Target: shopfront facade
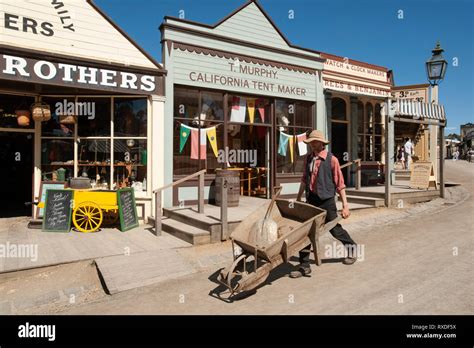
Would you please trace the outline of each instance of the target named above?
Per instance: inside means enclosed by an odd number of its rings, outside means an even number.
[[[356,159],[361,159],[361,181],[363,186],[377,185],[384,181],[385,146],[386,141],[384,133],[385,121],[382,112],[383,105],[391,95],[393,84],[393,76],[391,71],[387,68],[326,53],[320,55],[325,58],[323,78],[325,101],[326,129],[331,140],[330,149],[337,157],[342,165]],[[355,181],[355,172],[351,171],[351,167],[346,167],[343,172],[347,186],[353,186]]]
[[[38,209],[23,203],[40,200],[42,185],[77,177],[87,177],[95,189],[116,189],[131,186],[135,192],[139,217],[143,219],[152,211],[152,190],[163,185],[163,145],[157,139],[162,139],[164,106],[164,69],[145,52],[90,1],[78,2],[73,1],[51,2],[35,1],[23,2],[3,1],[2,6],[2,41],[0,45],[0,140],[4,148],[2,152],[2,192],[2,197],[17,197],[13,205],[3,199],[2,216],[27,215],[37,217]],[[34,121],[31,114],[32,105],[37,104],[51,111],[50,120]],[[30,121],[20,122],[19,115],[24,111]]]
[[[323,58],[316,52],[291,45],[257,2],[250,1],[216,24],[211,26],[182,19],[166,17],[161,27],[163,52],[162,59],[168,73],[166,83],[167,99],[165,107],[165,144],[174,144],[166,148],[165,182],[172,182],[206,168],[205,191],[206,200],[212,201],[216,174],[220,169],[231,169],[239,172],[241,183],[241,194],[267,198],[271,196],[270,187],[281,185],[283,189],[282,196],[294,196],[299,186],[307,147],[302,141],[307,131],[323,126],[324,99],[322,81]],[[189,204],[197,199],[196,182],[190,181],[164,195],[164,205]]]

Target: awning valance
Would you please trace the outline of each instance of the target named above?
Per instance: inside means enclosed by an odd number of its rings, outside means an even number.
[[[394,112],[395,116],[407,116],[414,119],[427,119],[441,121],[445,121],[446,119],[445,110],[443,105],[428,103],[424,103],[407,100],[397,99],[391,102],[394,107]]]

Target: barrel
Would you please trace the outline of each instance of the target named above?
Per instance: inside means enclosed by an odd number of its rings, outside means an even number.
[[[228,207],[236,207],[239,205],[240,187],[240,175],[238,171],[226,170],[217,170],[216,173],[215,202],[217,206],[221,206],[221,184],[223,179],[227,180],[227,195]]]

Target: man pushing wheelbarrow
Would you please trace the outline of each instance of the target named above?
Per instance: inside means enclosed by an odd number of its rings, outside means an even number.
[[[327,211],[325,224],[337,218],[337,210],[335,198],[336,193],[338,193],[343,203],[342,214],[342,218],[347,219],[350,215],[349,207],[346,196],[344,180],[338,159],[331,153],[326,150],[325,146],[330,143],[325,138],[322,132],[318,130],[313,130],[304,142],[310,145],[312,152],[305,158],[304,172],[302,177],[297,199],[297,201],[301,201],[302,193],[306,192],[306,202]],[[329,231],[333,237],[343,243],[349,255],[343,260],[343,264],[347,265],[351,265],[358,259],[353,250],[356,250],[356,244],[345,229],[339,223]],[[311,244],[309,244],[299,252],[299,260],[300,264],[297,270],[290,273],[290,278],[298,278],[304,276],[308,276],[311,272],[309,261],[311,248]]]

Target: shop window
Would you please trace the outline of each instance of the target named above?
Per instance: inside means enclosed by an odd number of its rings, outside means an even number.
[[[77,115],[78,129],[78,135],[81,137],[93,137],[104,136],[111,137],[111,98],[77,98],[78,110],[80,105],[82,111]]]
[[[381,111],[381,106],[378,102],[375,106],[375,120],[374,118],[375,124],[374,123],[375,129],[375,134],[378,135],[382,135],[383,129]]]
[[[359,101],[357,104],[357,123],[358,133],[360,134],[364,133],[364,105],[363,103]]]
[[[174,118],[184,118],[189,119],[198,120],[199,116],[198,110],[199,104],[199,91],[194,89],[175,88],[174,93]]]
[[[147,100],[144,98],[114,98],[114,136],[133,137],[147,137]]]
[[[277,146],[276,151],[277,155],[276,160],[276,174],[289,174],[302,173],[304,170],[304,163],[305,153],[309,152],[309,147],[305,143],[301,143],[304,135],[312,130],[312,103],[285,101],[287,100],[275,100],[276,134],[276,138]],[[300,125],[300,127],[295,126]]]
[[[78,143],[78,165],[79,171],[78,176],[87,177],[90,179],[93,188],[110,189],[110,175],[111,153],[110,155],[111,144],[111,140],[83,139]]]
[[[0,94],[0,128],[19,128],[34,129],[34,122],[31,116],[31,106],[35,100],[33,97],[20,96],[12,95]],[[25,126],[20,126],[21,119],[19,120],[16,113],[21,111],[25,111],[29,113],[29,125]]]
[[[332,119],[335,120],[347,120],[346,103],[342,98],[337,98],[337,97],[331,99],[332,114]]]
[[[311,127],[312,123],[312,109],[313,103],[305,102],[296,102],[295,115],[294,123],[296,126],[307,127]]]
[[[200,167],[199,160],[193,159],[191,158],[192,150],[192,134],[190,134],[188,130],[182,129],[185,127],[193,128],[192,121],[188,120],[179,120],[175,119],[174,125],[173,140],[173,167],[174,175],[189,175],[198,171]]]
[[[377,102],[374,107],[370,101],[365,104],[365,114],[362,113],[363,105],[361,102],[358,106],[358,157],[365,161],[381,161],[382,157],[382,143],[383,127],[381,113],[381,105]],[[365,116],[362,123],[363,127],[361,127],[361,114]]]
[[[147,185],[147,161],[148,157],[147,126],[147,99],[134,97],[107,98],[83,98],[71,96],[65,97],[45,97],[41,99],[51,105],[60,101],[77,101],[81,112],[77,113],[77,135],[74,134],[74,124],[66,124],[66,129],[61,122],[61,118],[55,110],[51,121],[42,124],[42,172],[57,175],[57,170],[62,167],[67,169],[67,177],[79,176],[88,177],[93,188],[104,189],[114,189],[126,187],[134,187],[136,196],[145,196]],[[115,110],[114,119],[114,135],[110,127],[112,119],[112,102]],[[74,141],[77,142],[77,153],[74,153]],[[77,172],[73,173],[75,160],[77,163]]]
[[[264,98],[241,96],[243,95],[229,95],[228,100],[228,120],[233,123],[267,124],[271,124],[271,103],[269,99]]]
[[[374,116],[374,112],[373,107],[371,103],[366,103],[366,112],[365,123],[364,130],[365,128],[365,133],[372,134],[373,132]]]
[[[114,171],[112,179],[114,189],[126,187],[133,187],[136,193],[146,191],[147,181],[147,165],[148,157],[146,140],[126,139],[114,139],[113,143],[114,151]]]
[[[224,95],[221,93],[175,87],[174,116],[173,151],[173,169],[174,175],[190,175],[202,169],[206,169],[208,174],[215,174],[216,168],[223,168],[225,165],[225,161],[219,161],[219,150],[224,150]],[[214,151],[217,150],[217,157]],[[205,142],[205,146],[201,145]]]
[[[74,141],[67,139],[43,139],[41,145],[41,160],[42,180],[49,181],[58,181],[58,169],[64,170],[65,175],[65,179],[67,179],[74,176]]]
[[[69,111],[74,110],[76,97],[60,97],[54,98],[48,97],[44,97],[41,101],[46,103],[50,106],[51,114],[51,119],[48,121],[42,123],[42,136],[53,137],[74,137],[75,123],[68,123],[66,118]]]
[[[202,100],[201,105],[200,120],[203,121],[201,126],[205,126],[213,121],[224,121],[223,98],[223,93],[215,93],[206,91],[201,93]]]

